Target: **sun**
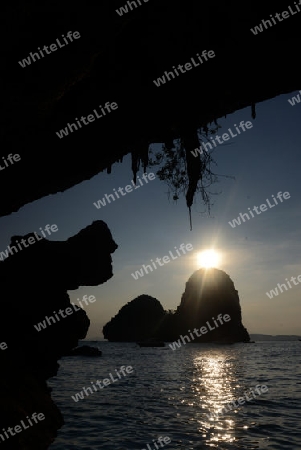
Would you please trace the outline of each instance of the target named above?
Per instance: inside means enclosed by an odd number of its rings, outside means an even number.
[[[209,268],[216,267],[218,264],[220,260],[220,256],[218,252],[214,250],[210,249],[212,250],[206,250],[198,253],[197,255],[197,259],[198,265],[199,265],[203,268]]]

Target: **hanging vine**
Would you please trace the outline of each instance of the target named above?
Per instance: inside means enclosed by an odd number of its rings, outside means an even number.
[[[223,175],[218,175],[213,172],[212,166],[217,164],[212,155],[214,148],[208,151],[203,150],[202,143],[211,142],[210,137],[216,133],[220,127],[215,121],[215,126],[210,128],[206,126],[197,131],[197,139],[193,140],[185,139],[177,139],[173,141],[173,146],[164,144],[163,143],[161,151],[156,151],[150,150],[149,155],[149,166],[160,166],[156,174],[160,180],[165,181],[168,187],[168,194],[175,201],[179,200],[181,195],[186,197],[186,202],[190,212],[194,197],[196,193],[200,193],[203,202],[210,215],[212,205],[210,201],[212,195],[216,194],[209,191],[210,186],[218,182],[218,177]],[[199,147],[193,149],[191,146],[193,141],[199,143]],[[192,230],[191,218],[190,214],[190,225]],[[234,177],[227,176],[229,179]],[[193,151],[196,156],[191,153]],[[197,148],[200,148],[198,153]]]

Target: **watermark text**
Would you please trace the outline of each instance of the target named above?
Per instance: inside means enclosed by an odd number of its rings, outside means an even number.
[[[173,251],[169,251],[169,256],[167,256],[167,255],[162,258],[156,258],[156,260],[155,260],[159,266],[163,266],[163,265],[168,263],[172,260],[176,259],[183,254],[185,255],[186,251],[190,251],[194,248],[193,247],[190,243],[186,244],[186,246],[183,242],[180,246],[180,250],[176,247],[174,247],[178,256],[176,256],[171,252]],[[157,269],[157,266],[155,262],[154,262],[152,258],[151,261],[153,266],[149,265],[143,265],[141,269],[131,274],[136,281],[139,277],[144,277],[144,271],[146,275],[147,274],[149,273],[148,270],[153,271],[153,267]],[[182,253],[181,255],[180,251],[181,249]],[[161,261],[162,259],[163,263]]]
[[[242,223],[241,218],[245,223],[247,217],[247,220],[250,220],[249,214],[250,214],[253,219],[255,216],[250,208],[248,208],[249,212],[249,213],[240,213],[240,218],[238,215],[237,219],[232,219],[234,220],[227,222],[232,226],[230,227],[234,228]],[[283,194],[280,190],[276,196],[280,201],[282,203],[284,198],[286,200],[290,198],[290,196],[289,192],[284,192]],[[265,204],[261,204],[260,207],[254,206],[253,209],[256,213],[258,215],[262,213],[260,212],[264,212],[267,211],[267,205]],[[274,195],[272,195],[273,200],[274,204],[271,204],[267,198],[266,201],[270,209],[278,205],[278,203]]]

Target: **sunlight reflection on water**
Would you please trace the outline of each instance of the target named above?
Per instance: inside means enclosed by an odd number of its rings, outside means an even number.
[[[193,362],[195,370],[194,382],[198,383],[192,385],[192,389],[199,403],[204,410],[204,417],[198,421],[201,427],[199,431],[206,429],[207,433],[202,434],[207,443],[223,441],[232,442],[236,439],[233,435],[235,427],[235,421],[226,417],[219,418],[213,426],[214,419],[209,419],[205,420],[206,415],[212,413],[217,413],[222,409],[224,405],[230,402],[234,396],[234,392],[233,385],[237,384],[237,379],[235,375],[235,370],[233,362],[229,361],[223,352],[216,351],[214,354],[207,357],[195,357]]]
[[[167,450],[203,450],[207,449],[230,450],[301,450],[301,436],[298,428],[301,393],[299,353],[300,347],[298,342],[223,346],[204,344],[187,345],[178,351],[173,351],[169,348],[141,349],[131,344],[102,344],[103,357],[97,359],[67,358],[62,361],[59,376],[48,383],[54,388],[53,397],[65,416],[66,425],[60,430],[56,442],[51,446],[52,450],[137,450],[146,449],[146,444],[163,435],[171,437],[171,443],[163,448]],[[103,378],[122,364],[131,364],[135,370],[134,374],[76,403],[70,397],[92,381]],[[236,401],[259,384],[266,384],[269,388],[268,392],[240,406]],[[238,404],[230,409],[228,405],[234,401]],[[220,412],[219,417],[210,416]]]

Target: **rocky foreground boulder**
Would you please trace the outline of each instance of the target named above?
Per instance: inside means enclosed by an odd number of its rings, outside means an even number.
[[[80,286],[95,286],[105,282],[113,276],[111,255],[117,247],[106,224],[101,221],[96,221],[66,241],[49,241],[41,237],[33,244],[9,255],[0,265],[1,292],[0,343],[0,362],[1,366],[0,381],[0,431],[0,443],[2,449],[24,450],[45,450],[52,443],[58,430],[64,423],[61,413],[51,399],[50,390],[47,386],[46,380],[56,375],[59,367],[58,360],[65,354],[78,345],[79,340],[85,338],[90,322],[84,310],[76,306],[76,310],[72,308],[67,291],[76,289]],[[33,413],[44,414],[44,419],[28,426],[28,419]],[[12,237],[10,245],[16,245],[23,237],[26,241],[37,236],[32,233],[25,236]],[[60,318],[56,323],[51,319],[39,330],[34,327],[47,317]],[[9,434],[8,427],[22,426],[22,420],[26,427],[17,432],[12,431],[15,435]],[[58,310],[68,310],[72,312],[61,319]]]

